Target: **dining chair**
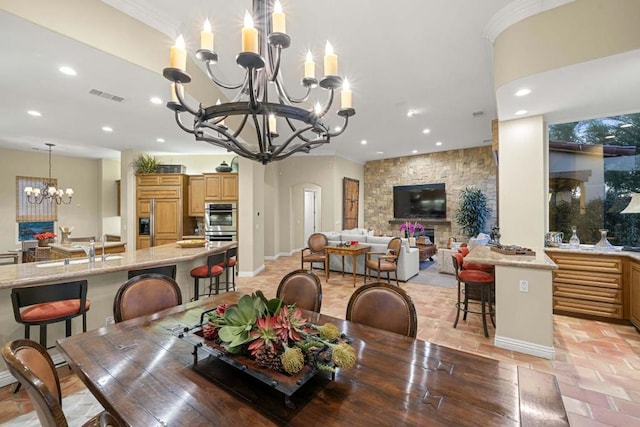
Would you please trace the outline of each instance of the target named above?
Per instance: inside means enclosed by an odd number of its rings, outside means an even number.
[[[328,246],[328,241],[326,235],[322,233],[313,233],[308,237],[307,247],[303,248],[301,252],[301,269],[304,269],[304,263],[310,263],[310,270],[313,270],[314,263],[322,262],[324,271],[326,276],[327,262],[327,254],[324,247]]]
[[[36,247],[35,250],[34,254],[35,262],[47,261],[50,260],[51,248],[49,247]]]
[[[23,339],[19,339],[5,343],[2,348],[2,357],[9,371],[25,389],[31,402],[35,408],[41,426],[48,426],[63,427],[69,425],[62,409],[62,398],[59,378],[54,364],[46,349],[35,341]],[[85,422],[82,426],[119,426],[118,421],[108,412],[104,411]]]
[[[486,318],[487,313],[495,329],[495,326],[493,302],[495,290],[495,282],[494,275],[484,271],[467,269],[463,254],[458,252],[451,255],[458,287],[456,309],[456,316],[453,327],[456,328],[459,320],[460,311],[464,312],[463,320],[466,320],[468,313],[481,314],[485,337],[489,337]],[[479,301],[481,307],[481,311],[470,310],[469,305],[470,301]],[[461,283],[465,283],[464,292],[461,288]],[[464,293],[464,302],[461,301],[461,294]]]
[[[25,325],[25,338],[30,339],[30,326],[40,326],[40,344],[47,349],[47,325],[58,322],[65,321],[66,325],[66,337],[71,336],[71,319],[82,315],[82,324],[83,332],[86,332],[86,312],[90,309],[91,303],[87,298],[87,280],[26,287],[12,288],[11,297],[15,321]]]
[[[199,279],[209,278],[209,289],[208,296],[212,296],[213,280],[215,277],[215,285],[216,287],[215,294],[219,294],[220,277],[225,270],[224,266],[226,262],[226,252],[222,252],[224,253],[212,254],[207,257],[207,263],[203,265],[194,268],[190,271],[190,275],[194,278],[194,300],[198,300],[200,296],[199,289]]]
[[[161,274],[151,273],[132,277],[119,288],[114,299],[113,307],[114,319],[116,323],[130,319],[158,312],[162,310],[182,304],[182,295],[178,284],[172,278]]]
[[[38,245],[38,240],[24,240],[21,242],[22,250],[22,263],[29,262],[33,262],[35,259],[35,249]]]
[[[365,283],[370,275],[371,270],[375,270],[377,273],[377,280],[379,281],[381,272],[387,272],[387,282],[390,283],[390,274],[392,271],[395,275],[396,286],[399,286],[397,270],[399,260],[401,253],[401,249],[402,241],[399,237],[395,237],[388,242],[386,253],[378,252],[369,252],[366,254],[365,267],[365,275],[364,279]]]
[[[382,282],[366,284],[356,289],[349,300],[346,313],[346,320],[358,323],[415,338],[417,334],[417,317],[416,310],[411,298],[402,288]]]
[[[128,279],[144,274],[148,274],[152,273],[161,274],[170,277],[175,280],[176,276],[176,272],[177,266],[174,264],[172,265],[153,267],[143,269],[129,270],[128,273]]]
[[[299,269],[291,272],[284,276],[278,285],[276,296],[282,299],[287,304],[294,304],[300,308],[319,313],[321,308],[322,300],[322,291],[321,282],[318,276],[310,270]]]

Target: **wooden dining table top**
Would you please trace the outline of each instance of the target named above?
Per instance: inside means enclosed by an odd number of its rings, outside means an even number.
[[[178,336],[183,327],[197,325],[203,310],[224,303],[235,303],[241,295],[233,292],[196,301],[157,313],[58,340],[57,346],[71,367],[103,406],[125,425],[139,426],[206,425],[469,425],[536,425],[569,425],[554,376],[544,373],[316,313],[303,312],[315,324],[334,323],[351,339],[357,355],[357,366],[348,370],[339,369],[334,378],[321,371],[290,397],[296,408],[287,407],[279,392],[228,365],[216,367],[217,360],[211,361],[211,367],[223,377],[216,382],[194,369],[194,345]]]

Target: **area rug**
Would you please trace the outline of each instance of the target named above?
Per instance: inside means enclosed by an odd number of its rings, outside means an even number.
[[[410,279],[407,283],[412,283],[447,288],[454,288],[457,284],[455,276],[447,274],[439,273],[438,270],[437,263],[435,262],[429,262],[429,265],[422,269],[422,265],[418,274]]]
[[[425,260],[426,261],[421,261],[420,264],[419,269],[422,270],[426,269],[430,267],[436,263],[437,262],[433,261]]]

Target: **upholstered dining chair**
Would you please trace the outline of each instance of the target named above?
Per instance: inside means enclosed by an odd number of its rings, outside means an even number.
[[[171,278],[163,274],[150,273],[133,277],[123,284],[118,290],[114,299],[113,309],[115,322],[119,322],[145,315],[151,314],[172,307],[182,304],[182,296],[181,291],[177,283]]]
[[[307,247],[301,250],[301,269],[304,269],[304,263],[310,263],[310,270],[313,270],[313,264],[321,262],[325,271],[326,276],[327,260],[327,254],[324,247],[328,246],[328,241],[326,235],[322,233],[314,233],[309,236]]]
[[[390,240],[387,246],[387,250],[385,253],[379,252],[370,252],[366,254],[365,267],[365,275],[364,279],[366,284],[367,279],[370,275],[371,270],[377,271],[377,280],[379,281],[381,272],[387,272],[387,282],[390,283],[390,274],[392,271],[395,275],[396,286],[399,285],[397,271],[398,263],[401,252],[401,247],[402,243],[401,238],[397,237]]]
[[[60,382],[55,366],[46,349],[35,341],[23,339],[18,339],[4,344],[2,348],[2,357],[9,371],[25,389],[36,411],[41,426],[53,427],[68,426],[62,407],[62,400]],[[118,426],[119,424],[113,416],[107,412],[103,412],[85,422],[84,426]]]
[[[485,337],[489,337],[486,318],[488,314],[495,329],[493,301],[494,297],[495,281],[493,274],[479,270],[466,269],[466,265],[463,254],[459,252],[452,254],[452,260],[458,285],[458,294],[456,306],[456,317],[453,327],[456,328],[459,320],[460,311],[464,312],[463,320],[466,320],[468,313],[481,314]],[[469,309],[469,304],[470,300],[480,301],[481,311],[474,311]],[[464,302],[461,301],[461,294],[464,293]],[[465,284],[463,293],[461,287],[461,283]]]
[[[358,323],[415,338],[417,334],[417,317],[416,310],[411,298],[402,288],[382,282],[376,282],[364,285],[355,290],[348,303],[346,314],[346,320]]]
[[[291,272],[284,276],[279,285],[277,291],[277,297],[282,299],[287,304],[296,304],[297,307],[319,313],[321,308],[322,298],[322,291],[321,282],[318,276],[311,271],[300,269]]]

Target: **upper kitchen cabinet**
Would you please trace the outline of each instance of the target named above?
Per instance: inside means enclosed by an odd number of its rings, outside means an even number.
[[[189,216],[196,217],[204,217],[205,186],[204,176],[199,176],[190,176],[189,179]]]
[[[204,174],[204,201],[234,201],[238,200],[238,173],[216,173],[214,174]]]

